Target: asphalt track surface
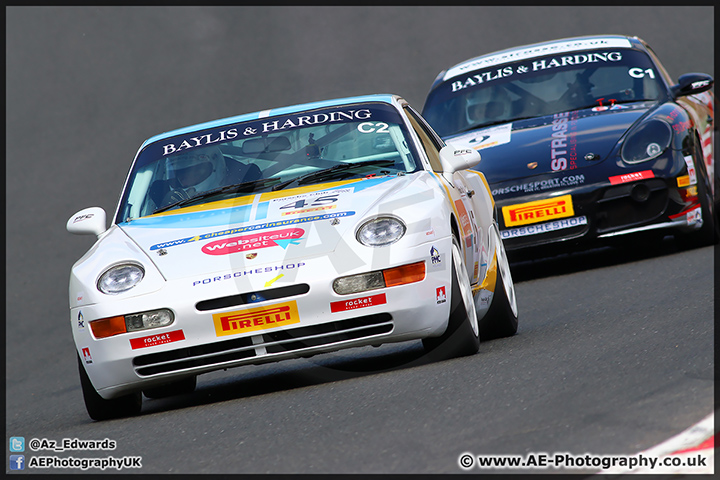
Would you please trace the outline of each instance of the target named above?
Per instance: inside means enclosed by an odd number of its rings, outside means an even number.
[[[426,363],[419,342],[355,350],[255,367],[245,367],[201,376],[195,393],[165,400],[146,400],[140,417],[93,423],[84,411],[69,321],[67,287],[70,267],[93,244],[91,237],[75,237],[64,231],[67,218],[86,206],[100,206],[113,213],[126,171],[141,142],[154,134],[203,121],[295,103],[377,92],[399,93],[419,109],[437,72],[451,64],[492,50],[572,35],[617,33],[637,35],[651,43],[673,77],[696,71],[714,74],[713,7],[638,7],[7,7],[6,12],[6,438],[116,440],[117,448],[110,452],[25,452],[28,458],[36,454],[69,457],[142,456],[142,473],[462,473],[457,461],[461,453],[520,455],[531,453],[628,454],[643,451],[686,429],[713,411],[714,367],[713,248],[680,251],[670,242],[636,252],[608,250],[513,265],[520,310],[520,327],[516,337],[483,343],[478,355],[444,362]],[[50,469],[58,473],[83,473],[77,469]]]

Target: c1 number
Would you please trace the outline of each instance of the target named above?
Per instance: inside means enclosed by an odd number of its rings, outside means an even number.
[[[628,70],[629,75],[635,78],[643,78],[647,74],[650,78],[655,79],[655,75],[653,70],[652,69],[648,69],[644,70],[640,68],[635,67]]]

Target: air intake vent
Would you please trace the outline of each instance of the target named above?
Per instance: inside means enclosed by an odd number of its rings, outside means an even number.
[[[388,312],[321,324],[262,333],[258,336],[240,338],[139,356],[132,360],[136,373],[141,376],[148,376],[200,367],[224,364],[228,366],[251,363],[260,363],[275,355],[293,352],[293,355],[302,355],[306,351],[314,347],[331,346],[338,343],[366,338],[372,338],[392,332],[393,328],[392,317]]]
[[[304,294],[309,292],[309,285],[305,284],[298,284],[285,287],[282,287],[245,293],[198,302],[195,307],[200,311],[214,310],[266,301],[295,296]]]

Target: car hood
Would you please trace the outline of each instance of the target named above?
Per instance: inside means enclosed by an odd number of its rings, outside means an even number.
[[[484,173],[489,183],[497,183],[540,174],[574,170],[597,164],[607,159],[618,142],[628,130],[644,116],[655,103],[643,102],[631,104],[616,105],[614,109],[592,108],[530,119],[471,131],[463,134],[444,138],[447,142],[460,147],[471,147],[480,151],[483,160],[476,168]],[[563,157],[566,163],[564,169],[554,171],[553,166],[562,167]],[[585,158],[587,154],[594,154],[592,161]]]
[[[245,196],[161,213],[119,224],[120,228],[135,242],[156,265],[166,280],[223,272],[256,269],[262,266],[296,264],[304,259],[327,255],[336,250],[341,242],[355,243],[354,230],[369,212],[377,211],[389,201],[403,201],[398,198],[428,190],[426,182],[414,182],[420,173],[404,176],[389,176],[350,180]]]

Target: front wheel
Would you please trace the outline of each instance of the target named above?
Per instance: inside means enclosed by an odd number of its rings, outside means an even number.
[[[688,249],[717,244],[720,239],[720,223],[718,220],[718,213],[715,209],[715,203],[711,189],[710,180],[705,173],[702,150],[696,145],[696,154],[693,159],[697,176],[697,182],[699,202],[701,207],[701,227],[696,231],[688,233],[681,233],[676,236],[676,240],[680,247],[684,249]]]
[[[82,363],[78,355],[77,359],[84,402],[89,416],[94,420],[104,420],[132,416],[139,414],[141,410],[142,402],[141,392],[134,393],[113,399],[107,400],[101,397],[97,392],[92,384]]]
[[[452,273],[450,303],[450,312],[447,329],[442,336],[423,339],[423,344],[427,352],[435,359],[440,360],[470,355],[477,353],[479,349],[478,322],[472,291],[467,272],[463,260],[459,244],[453,235],[452,252]]]
[[[491,305],[486,314],[479,322],[479,335],[481,340],[487,340],[511,336],[517,332],[518,324],[518,310],[516,296],[506,251],[497,228],[492,229],[496,242],[497,278]]]

